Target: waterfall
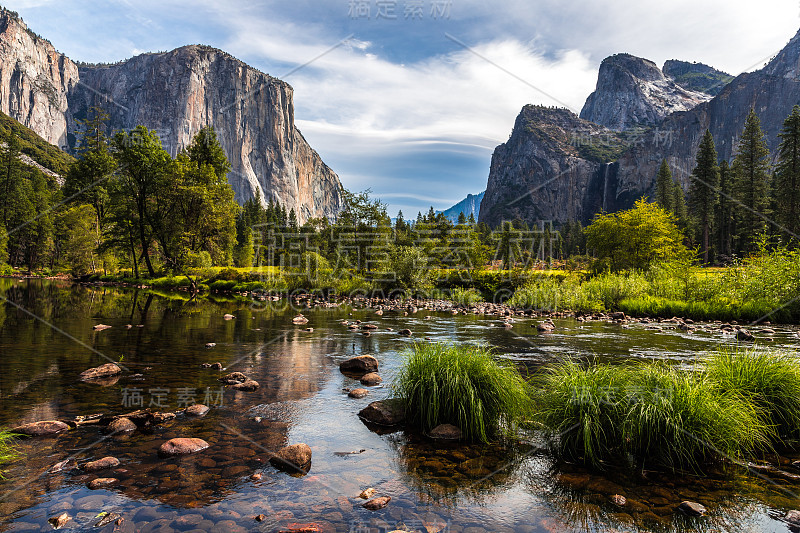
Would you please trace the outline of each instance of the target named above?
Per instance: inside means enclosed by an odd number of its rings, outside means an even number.
[[[612,163],[606,163],[604,167],[603,185],[602,194],[602,211],[605,212],[607,211],[607,198],[608,190],[607,192],[608,182],[608,176],[610,168]]]

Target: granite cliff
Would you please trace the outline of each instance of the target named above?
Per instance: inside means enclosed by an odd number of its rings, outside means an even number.
[[[783,50],[761,70],[739,75],[722,88],[712,99],[709,95],[689,109],[672,111],[647,128],[631,128],[632,118],[657,115],[642,113],[642,100],[632,99],[630,89],[631,69],[614,69],[621,79],[598,82],[598,87],[617,88],[604,93],[603,98],[590,97],[582,114],[611,125],[615,130],[624,124],[628,129],[621,132],[604,131],[601,125],[579,118],[565,110],[531,113],[532,106],[526,106],[518,118],[509,141],[497,147],[492,159],[486,195],[481,205],[480,220],[496,226],[500,221],[518,218],[531,222],[580,220],[585,223],[601,210],[612,211],[630,207],[638,197],[652,196],[658,167],[664,158],[668,161],[677,180],[687,190],[699,143],[707,128],[713,134],[720,159],[732,159],[747,115],[752,108],[759,115],[771,152],[775,156],[779,140],[777,136],[786,117],[800,100],[800,31]],[[637,79],[644,79],[645,71],[660,80],[651,63],[645,70],[635,72]],[[600,77],[608,76],[612,69],[601,67]],[[603,188],[597,185],[599,175],[605,176]],[[607,102],[608,108],[597,107],[601,101]],[[570,136],[579,142],[564,142]],[[583,157],[575,151],[582,147]],[[596,157],[585,157],[591,151]],[[514,200],[524,194],[524,200]],[[717,87],[705,88],[716,92]]]
[[[338,177],[309,145],[295,125],[292,86],[253,68],[222,51],[202,45],[185,46],[169,52],[145,54],[111,65],[79,65],[57,52],[49,42],[30,31],[15,13],[3,9],[0,13],[0,109],[52,143],[62,147],[74,147],[77,120],[85,117],[92,106],[101,106],[111,117],[109,125],[113,130],[130,129],[140,124],[157,131],[165,148],[174,156],[187,145],[198,130],[207,125],[213,125],[233,168],[228,177],[239,202],[255,197],[267,200],[271,198],[296,211],[299,219],[335,215],[341,207],[340,183]]]

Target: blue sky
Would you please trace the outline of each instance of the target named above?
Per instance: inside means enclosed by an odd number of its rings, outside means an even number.
[[[400,208],[408,218],[432,205],[441,210],[485,188],[492,150],[507,139],[516,116],[524,104],[565,105],[578,112],[594,87],[600,61],[612,53],[627,52],[661,63],[668,59],[700,61],[734,74],[762,67],[800,29],[800,4],[795,0],[772,0],[760,3],[716,0],[563,1],[549,0],[324,0],[262,1],[102,0],[6,0],[3,5],[20,13],[29,26],[74,60],[109,63],[147,51],[169,50],[187,44],[201,43],[217,47],[272,75],[283,79],[295,87],[296,122],[306,138],[351,190],[369,189],[388,204],[392,217]]]

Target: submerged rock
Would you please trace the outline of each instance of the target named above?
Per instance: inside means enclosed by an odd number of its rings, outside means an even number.
[[[137,429],[137,425],[128,418],[120,417],[110,422],[108,426],[109,432],[114,433],[129,433],[134,431]]]
[[[391,500],[391,497],[387,496],[384,496],[375,498],[364,503],[362,506],[367,509],[373,511],[382,509],[386,507]]]
[[[96,490],[113,485],[120,481],[116,478],[97,478],[88,483],[87,487],[92,490]]]
[[[746,330],[742,329],[738,329],[736,333],[736,338],[740,341],[751,342],[755,340],[755,336]]]
[[[164,443],[159,447],[158,452],[160,456],[164,457],[191,454],[207,449],[210,445],[204,440],[197,438],[174,438]]]
[[[397,332],[399,334],[403,336],[410,336],[412,335],[412,331],[409,329],[403,329]]]
[[[359,417],[370,423],[385,426],[395,426],[405,423],[405,407],[402,399],[387,399],[373,402],[358,413]]]
[[[372,372],[368,373],[361,377],[360,381],[362,385],[369,386],[374,386],[378,385],[383,382],[381,377],[378,373]]]
[[[340,364],[340,371],[343,372],[358,374],[365,374],[378,371],[378,362],[375,357],[368,355],[364,355],[360,356],[354,357],[345,361]]]
[[[437,440],[460,440],[462,437],[462,432],[458,427],[451,424],[440,424],[430,431],[428,435],[430,437]]]
[[[306,324],[310,321],[304,315],[300,314],[299,314],[293,318],[292,321],[293,324],[298,325]]]
[[[124,519],[119,513],[113,512],[108,512],[97,521],[94,525],[94,527],[100,528],[112,523],[113,521],[117,526],[121,525]]]
[[[113,326],[102,324],[98,324],[94,326],[93,325],[93,330],[100,331],[107,330],[105,329],[109,329]]]
[[[365,489],[360,493],[358,497],[363,499],[368,500],[373,497],[376,493],[376,489],[375,489],[371,487],[366,489]]]
[[[88,381],[115,376],[122,373],[122,369],[115,363],[108,363],[97,367],[88,369],[80,374],[80,379],[83,381]]]
[[[95,472],[106,469],[113,468],[120,465],[120,461],[114,457],[109,456],[93,461],[89,462],[83,465],[82,468],[85,472]]]
[[[307,444],[301,443],[287,446],[279,450],[274,456],[270,458],[270,463],[274,466],[290,473],[304,473],[310,470],[312,455],[312,450]]]
[[[56,435],[70,429],[69,425],[60,421],[53,420],[49,421],[42,421],[26,424],[16,427],[11,430],[14,433],[31,437],[47,437]]]
[[[54,529],[59,529],[63,527],[68,523],[71,518],[67,512],[64,512],[59,515],[55,516],[49,518],[48,521]]]

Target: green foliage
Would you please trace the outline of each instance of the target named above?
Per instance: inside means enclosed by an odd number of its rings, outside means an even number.
[[[0,466],[4,465],[20,457],[19,453],[15,448],[15,439],[19,436],[6,429],[0,429]],[[2,470],[0,470],[0,479],[5,479]]]
[[[394,281],[391,283],[394,287],[406,290],[423,291],[432,287],[432,271],[428,261],[428,257],[419,248],[407,246],[395,246],[390,250],[387,266],[387,272],[394,277]]]
[[[482,347],[417,343],[407,355],[402,368],[393,385],[393,389],[406,405],[407,416],[412,426],[426,432],[441,424],[448,423],[458,426],[466,439],[479,442],[487,442],[498,435],[512,433],[516,428],[530,413],[531,404],[528,385],[512,364],[495,358],[489,349]]]
[[[612,464],[624,465],[632,458],[637,468],[653,465],[675,469],[698,469],[708,462],[745,456],[767,444],[766,427],[757,408],[736,392],[721,392],[709,378],[703,375],[671,368],[662,363],[646,363],[631,365],[591,365],[585,367],[568,360],[547,368],[536,382],[536,409],[533,419],[542,424],[555,451],[562,457],[597,467]]]
[[[483,301],[483,296],[477,289],[473,288],[464,289],[464,288],[457,287],[451,291],[449,299],[459,306],[469,306]]]
[[[738,144],[732,167],[734,179],[732,188],[736,202],[734,206],[734,217],[738,249],[748,252],[753,251],[758,235],[765,229],[765,220],[769,214],[769,181],[770,171],[769,152],[765,135],[761,129],[759,118],[752,109],[746,120],[744,129]]]
[[[69,167],[74,160],[71,156],[43,139],[34,132],[9,116],[0,111],[0,138],[7,139],[13,135],[18,139],[20,152],[30,157],[35,161],[46,168],[62,176],[66,175]]]
[[[671,212],[674,211],[673,179],[671,170],[665,158],[661,164],[656,178],[655,201],[664,209]]]
[[[683,236],[677,226],[675,217],[663,208],[640,199],[632,209],[611,214],[598,214],[586,229],[587,246],[594,250],[601,263],[605,260],[609,269],[613,271],[629,269],[646,269],[657,263],[672,260],[683,260],[692,254],[683,244]]]
[[[774,184],[775,218],[786,241],[797,238],[800,231],[800,106],[795,105],[791,113],[784,122],[782,131],[778,134],[780,139],[779,156],[774,177]]]
[[[96,227],[95,212],[90,204],[80,204],[69,208],[59,216],[57,225],[62,233],[60,240],[64,249],[64,259],[74,276],[81,276],[95,271]]]
[[[706,359],[706,373],[722,394],[734,392],[748,398],[756,407],[764,412],[769,426],[775,428],[778,438],[796,438],[800,432],[800,362],[795,354],[778,351],[764,351],[733,349],[723,349]]]
[[[712,134],[707,129],[698,149],[695,167],[692,174],[689,192],[689,205],[691,209],[699,230],[704,263],[708,265],[711,243],[711,233],[715,210],[719,200],[719,169],[717,163],[717,155]]]

